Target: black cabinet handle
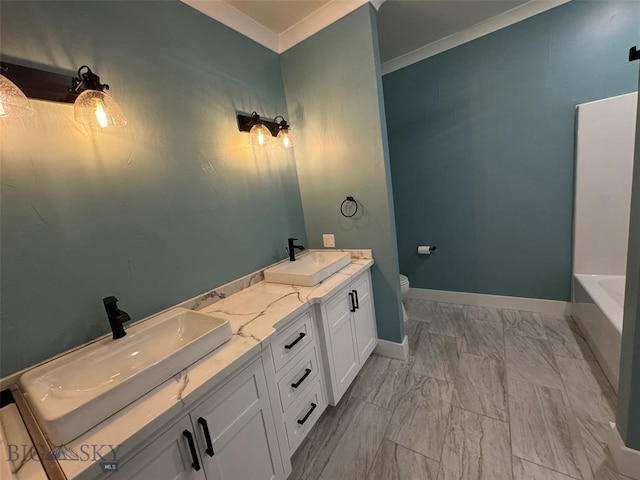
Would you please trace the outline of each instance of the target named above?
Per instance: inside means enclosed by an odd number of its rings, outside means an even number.
[[[359,309],[359,303],[358,294],[357,290],[353,290],[355,297],[355,309]]]
[[[201,426],[204,434],[206,445],[205,453],[211,457],[214,457],[214,452],[211,438],[207,422],[204,418],[200,417],[197,421]]]
[[[312,370],[310,368],[306,368],[305,371],[304,375],[295,383],[293,383],[292,382],[291,387],[296,388],[298,388],[307,377],[308,377]]]
[[[186,437],[189,447],[193,462],[191,466],[195,471],[199,471],[201,467],[198,459],[196,448],[192,434],[189,430],[183,430],[183,436]]]
[[[297,423],[301,425],[303,425],[315,409],[317,406],[317,404],[312,402],[310,410],[308,411],[302,419],[297,420]]]
[[[351,305],[350,312],[355,312],[356,310],[355,304],[355,300],[353,292],[349,292],[348,294],[350,297],[351,301]]]
[[[290,349],[295,346],[298,342],[302,340],[306,335],[304,332],[300,332],[298,337],[293,342],[288,345],[285,345],[284,348],[286,349]]]

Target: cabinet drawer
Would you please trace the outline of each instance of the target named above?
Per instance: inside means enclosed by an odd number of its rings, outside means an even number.
[[[306,393],[316,378],[319,370],[317,353],[316,348],[312,346],[310,350],[300,359],[295,362],[295,366],[284,373],[278,383],[278,390],[281,404],[282,412],[285,412],[290,405],[297,399]]]
[[[290,409],[290,413],[285,420],[285,425],[290,452],[293,453],[323,412],[326,406],[326,402],[324,398],[321,386],[320,378],[318,377],[307,395],[302,402],[297,403]]]
[[[308,345],[314,341],[314,337],[311,314],[307,311],[292,324],[284,330],[271,345],[274,365],[276,372],[280,371],[285,365]]]

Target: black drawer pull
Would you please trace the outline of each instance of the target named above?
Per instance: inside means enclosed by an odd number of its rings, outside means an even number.
[[[304,332],[300,332],[298,337],[293,342],[288,345],[285,345],[284,348],[286,349],[290,349],[295,346],[298,342],[302,340],[306,335]]]
[[[359,309],[359,303],[358,294],[357,290],[353,290],[355,297],[355,309]]]
[[[353,292],[349,292],[348,295],[350,296],[351,302],[350,312],[355,312],[356,310],[355,304],[355,300]]]
[[[189,447],[193,462],[191,466],[195,471],[199,471],[201,467],[199,462],[195,445],[193,437],[189,430],[183,430],[183,436],[186,437]]]
[[[211,457],[214,457],[214,452],[211,438],[207,422],[204,418],[200,417],[197,421],[201,426],[204,434],[206,445],[205,453]]]
[[[298,388],[307,377],[308,377],[312,370],[310,368],[306,368],[305,371],[304,375],[295,383],[293,383],[292,382],[291,387],[296,388]]]
[[[312,402],[311,404],[311,408],[310,409],[302,419],[297,420],[297,423],[301,425],[303,425],[315,409],[317,406],[317,404]]]

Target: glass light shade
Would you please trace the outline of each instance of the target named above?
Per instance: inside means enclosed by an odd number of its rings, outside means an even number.
[[[295,139],[290,129],[285,130],[279,130],[277,137],[281,146],[286,149],[293,147],[295,143]]]
[[[251,129],[249,133],[249,145],[263,146],[268,143],[272,136],[270,131],[265,125],[261,124],[255,124]]]
[[[30,115],[32,111],[29,100],[25,95],[15,84],[5,77],[0,74],[0,118],[11,117],[22,117]]]
[[[108,95],[103,92],[96,90],[84,90],[77,98],[74,104],[74,116],[75,120],[84,125],[102,128],[123,126],[127,124],[127,120],[117,102]]]

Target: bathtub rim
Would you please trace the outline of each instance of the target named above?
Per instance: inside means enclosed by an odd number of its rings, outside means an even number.
[[[599,304],[597,304],[590,291],[574,275],[572,279],[572,317],[590,348],[596,360],[617,396],[618,390],[622,339],[621,328],[622,318],[619,325],[605,313]],[[594,282],[591,286],[602,291],[598,292],[601,297],[608,296],[597,283],[598,279],[607,276],[603,275],[589,275],[591,281]],[[617,304],[611,297],[610,302]],[[587,297],[587,302],[582,298]]]
[[[624,278],[624,275],[608,275],[586,274],[574,274],[574,277],[580,284],[603,313],[612,323],[621,336],[622,335],[623,315],[623,307],[619,306],[615,300],[599,285],[599,280],[603,279]]]

